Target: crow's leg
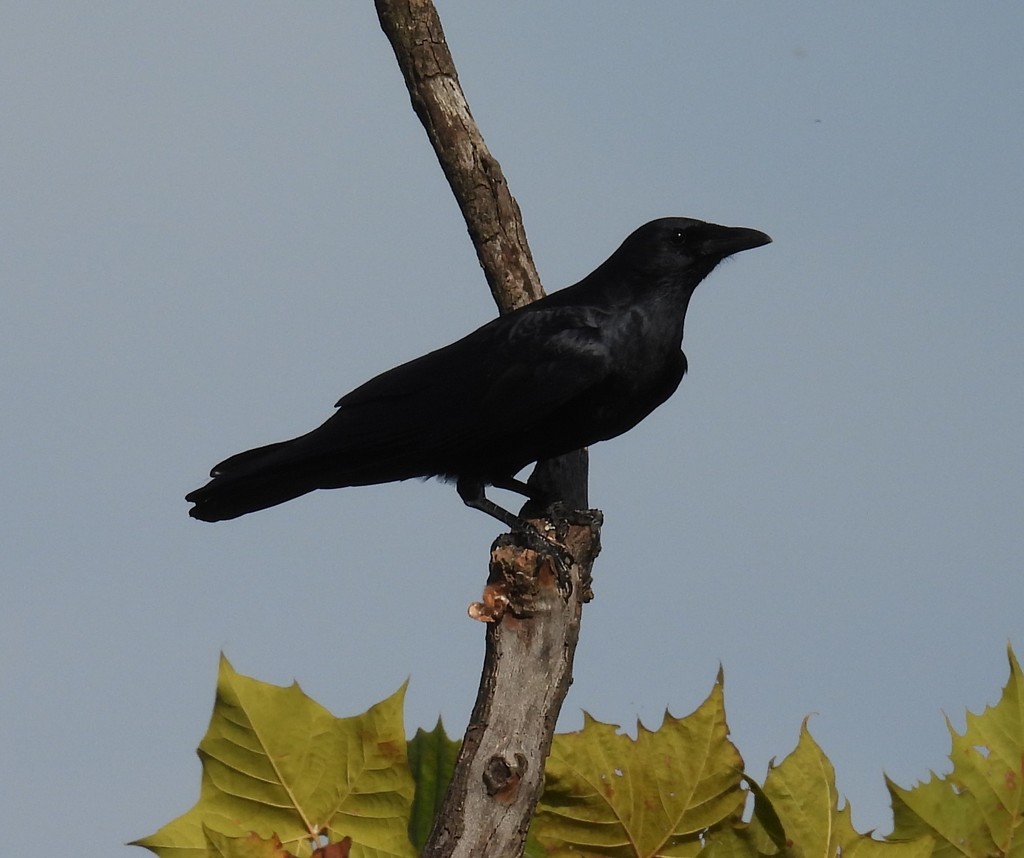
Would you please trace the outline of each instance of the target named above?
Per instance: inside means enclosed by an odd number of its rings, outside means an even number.
[[[505,509],[486,497],[483,481],[460,478],[456,485],[458,494],[466,505],[489,515],[505,524],[514,531],[521,533],[539,550],[550,555],[554,559],[560,587],[564,587],[568,579],[568,570],[573,562],[572,554],[563,546],[549,539],[529,521]],[[528,486],[520,481],[511,478],[493,483],[496,487],[518,492],[520,486],[526,495]]]
[[[547,500],[546,496],[542,495],[537,488],[527,483],[512,477],[497,479],[492,480],[490,484],[497,488],[517,493],[524,496],[533,501],[540,502]]]
[[[459,478],[456,485],[458,494],[465,504],[495,518],[514,530],[539,532],[526,520],[499,505],[486,497],[484,482],[465,478]],[[514,491],[518,490],[503,483],[499,488],[509,488]],[[522,488],[526,488],[525,483],[519,483]],[[513,480],[509,482],[519,482]]]

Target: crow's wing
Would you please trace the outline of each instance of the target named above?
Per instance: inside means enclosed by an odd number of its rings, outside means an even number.
[[[465,475],[484,481],[509,477],[531,461],[563,453],[597,439],[588,435],[593,401],[602,399],[602,388],[613,367],[607,340],[607,314],[591,308],[532,305],[522,311],[499,318],[457,342],[381,374],[340,399],[335,414],[317,429],[297,438],[237,454],[214,466],[211,482],[186,497],[197,505],[189,514],[208,521],[231,518],[294,498],[315,489],[362,485],[438,475],[453,478]]]
[[[340,469],[360,471],[359,481],[376,482],[375,471],[388,479],[440,474],[451,475],[488,464],[483,460],[523,460],[519,466],[535,459],[527,448],[552,416],[604,382],[612,368],[611,356],[603,335],[604,313],[591,308],[552,306],[499,318],[458,341],[377,376],[338,400],[338,412],[321,427],[293,442],[295,455],[329,458],[339,465],[357,455],[363,461]]]

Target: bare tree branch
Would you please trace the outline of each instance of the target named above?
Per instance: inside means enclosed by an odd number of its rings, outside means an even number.
[[[568,548],[574,560],[566,575],[555,574],[551,557],[528,546],[517,533],[500,537],[492,547],[489,580],[483,604],[473,607],[474,615],[488,622],[484,664],[478,694],[449,789],[422,855],[434,858],[520,855],[543,783],[543,771],[561,705],[569,687],[583,604],[590,599],[590,569],[599,550],[600,512],[568,512],[553,522],[540,520],[536,525]],[[415,111],[423,125],[461,209],[491,292],[502,313],[539,299],[544,294],[532,260],[520,214],[496,159],[491,155],[471,115],[432,0],[375,0],[378,16],[402,69]],[[587,508],[587,451],[579,451],[537,465],[529,483],[577,510]],[[536,513],[528,503],[523,514]]]
[[[424,127],[460,207],[493,297],[502,313],[531,302],[544,295],[529,249],[519,209],[509,190],[498,161],[490,153],[470,112],[432,0],[375,0],[380,23],[390,41],[406,81],[414,109]]]

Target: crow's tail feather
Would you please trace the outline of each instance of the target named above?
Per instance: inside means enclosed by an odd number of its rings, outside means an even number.
[[[211,522],[231,519],[285,502],[316,489],[318,485],[287,465],[287,457],[279,455],[293,442],[285,441],[243,452],[224,460],[212,469],[210,482],[186,495],[186,501],[196,504],[189,511],[190,516],[199,520]]]
[[[298,483],[293,480],[253,479],[231,481],[216,479],[186,496],[186,500],[195,504],[189,511],[190,516],[202,521],[211,522],[227,520],[283,503],[315,490],[317,486]]]
[[[211,477],[236,476],[266,467],[270,460],[271,454],[282,452],[287,448],[293,446],[293,440],[288,440],[267,445],[245,451],[234,455],[224,460],[213,467],[210,474]]]

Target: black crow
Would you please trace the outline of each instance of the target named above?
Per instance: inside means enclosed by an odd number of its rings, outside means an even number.
[[[231,519],[293,499],[311,491],[436,476],[455,483],[462,501],[516,528],[522,521],[484,496],[488,485],[530,495],[535,492],[515,476],[527,465],[615,437],[635,426],[674,392],[688,367],[681,347],[685,312],[694,289],[724,257],[770,243],[768,235],[752,229],[726,227],[686,218],[662,218],[640,227],[601,265],[582,281],[490,322],[456,342],[378,375],[341,398],[329,420],[305,435],[234,455],[212,468],[210,483],[186,495],[192,517],[206,521]]]

